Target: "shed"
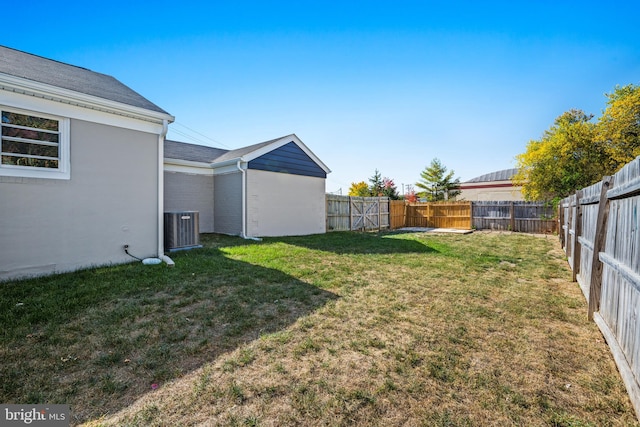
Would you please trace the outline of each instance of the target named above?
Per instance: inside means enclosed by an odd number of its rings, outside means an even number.
[[[200,231],[252,237],[319,234],[326,232],[325,180],[329,169],[294,133],[286,136],[233,150],[225,150],[173,141],[165,142],[165,207],[175,210],[198,210],[200,214]]]
[[[122,246],[127,245],[140,257],[163,256],[163,199],[162,195],[163,145],[168,124],[175,119],[164,110],[112,77],[80,67],[0,46],[0,104],[2,133],[0,139],[0,280],[74,270],[78,268],[131,261]]]
[[[511,169],[506,169],[493,172],[482,175],[467,181],[460,184],[461,193],[458,197],[459,200],[480,201],[522,201],[524,198],[521,191],[522,187],[514,185],[512,181],[513,176],[519,171],[516,167]]]

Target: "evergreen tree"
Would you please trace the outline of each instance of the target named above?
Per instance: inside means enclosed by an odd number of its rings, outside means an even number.
[[[384,187],[383,180],[380,172],[376,169],[374,174],[369,180],[370,184],[369,188],[371,196],[379,196],[383,195]]]
[[[453,179],[454,174],[453,170],[447,173],[447,168],[441,163],[439,159],[434,158],[429,166],[420,174],[421,178],[420,182],[416,183],[416,187],[422,189],[421,195],[425,197],[430,201],[436,201],[449,200],[453,199],[460,194],[460,183],[459,178]]]

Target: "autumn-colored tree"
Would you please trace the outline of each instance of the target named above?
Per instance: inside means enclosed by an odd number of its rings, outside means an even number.
[[[388,197],[394,200],[401,198],[399,197],[396,186],[393,180],[387,177],[383,177],[377,169],[376,169],[373,176],[369,179],[370,185],[363,181],[351,184],[349,191],[349,196],[374,197]]]
[[[606,109],[598,121],[596,138],[604,143],[606,153],[609,159],[608,174],[613,173],[636,157],[640,155],[640,86],[631,84],[624,86],[617,86],[612,93],[606,95],[608,99]]]
[[[599,181],[607,170],[607,165],[604,144],[595,141],[596,125],[590,120],[594,117],[585,113],[581,110],[574,109],[564,113],[557,118],[549,129],[545,131],[541,139],[537,140],[531,140],[527,145],[525,153],[516,156],[519,171],[513,179],[514,184],[523,186],[522,193],[527,200],[551,200],[564,197],[579,189]]]
[[[365,197],[370,196],[370,194],[369,187],[366,182],[362,181],[361,182],[353,183],[350,186],[348,195],[351,196],[356,196]]]
[[[410,203],[415,203],[418,201],[418,197],[415,191],[415,190],[411,184],[409,184],[408,183],[406,192],[404,195],[404,200]]]
[[[447,174],[447,167],[442,164],[439,159],[434,158],[429,166],[424,169],[421,173],[421,181],[415,184],[417,187],[423,190],[422,194],[430,201],[438,201],[454,199],[460,192],[460,182],[459,178],[453,179],[454,173],[453,169]]]
[[[389,178],[385,177],[384,177],[382,181],[382,196],[388,197],[393,200],[397,200],[401,198],[400,197],[397,192],[397,188],[393,180]]]

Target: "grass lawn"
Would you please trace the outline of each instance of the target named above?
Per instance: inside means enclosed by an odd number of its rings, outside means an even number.
[[[576,283],[570,283],[570,274],[556,237],[481,232],[469,235],[381,234],[334,233],[308,237],[270,238],[258,243],[219,235],[203,236],[203,249],[174,254],[175,268],[129,264],[0,285],[0,320],[2,324],[0,355],[0,403],[70,403],[74,424],[146,426],[160,425],[317,426],[361,425],[374,426],[639,426],[609,350],[595,325],[587,321],[587,305]]]

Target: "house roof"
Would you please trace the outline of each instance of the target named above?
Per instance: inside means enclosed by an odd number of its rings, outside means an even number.
[[[314,162],[326,173],[330,173],[330,169],[310,150],[300,140],[295,134],[290,134],[282,137],[240,148],[232,150],[228,150],[169,140],[165,140],[164,149],[164,155],[165,159],[173,159],[198,162],[210,164],[214,168],[221,167],[237,161],[248,162],[266,154],[292,142],[296,144]]]
[[[466,183],[477,183],[484,182],[503,181],[507,181],[511,180],[514,175],[519,171],[516,167],[511,169],[506,169],[485,174],[472,179],[465,182]]]
[[[215,159],[215,163],[219,163],[232,160],[239,159],[247,155],[282,139],[294,136],[293,134],[287,136],[255,144],[237,149],[232,150],[228,150],[227,152]]]
[[[166,158],[208,163],[212,163],[218,158],[229,151],[222,149],[199,145],[170,140],[165,140],[164,145],[164,157]]]
[[[0,46],[0,74],[11,76],[99,98],[159,113],[168,114],[167,112],[114,78],[108,75],[95,72],[88,69],[45,58],[3,46]]]
[[[290,134],[285,136],[260,143],[234,150],[229,151],[215,160],[212,165],[215,168],[237,161],[249,162],[290,143],[297,145],[308,157],[311,161],[317,164],[319,168],[323,170],[325,174],[331,172],[329,168],[294,134]]]

